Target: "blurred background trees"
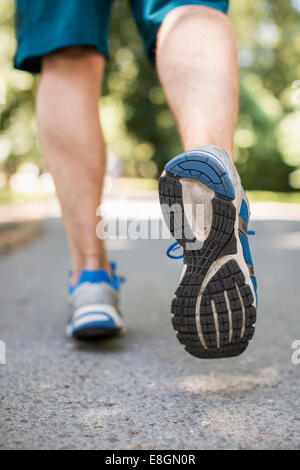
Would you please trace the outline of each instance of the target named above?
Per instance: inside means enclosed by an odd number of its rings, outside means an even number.
[[[241,69],[241,99],[240,116],[235,138],[235,160],[246,188],[279,191],[300,190],[300,0],[231,0],[230,15],[236,28],[239,41],[239,58]],[[154,178],[159,175],[166,161],[181,150],[173,117],[167,107],[163,93],[152,66],[147,62],[136,26],[129,9],[127,0],[115,0],[114,4],[110,39],[111,57],[107,67],[100,112],[106,140],[110,149],[122,162],[124,176],[133,177]],[[14,6],[12,0],[1,0],[0,11],[0,187],[8,185],[12,176],[24,162],[31,162],[37,165],[41,174],[45,169],[38,141],[34,109],[34,98],[38,78],[27,73],[13,70],[12,62],[16,44],[14,34]]]

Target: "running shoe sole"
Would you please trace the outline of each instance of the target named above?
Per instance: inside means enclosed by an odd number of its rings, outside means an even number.
[[[164,218],[171,233],[183,248],[184,254],[184,266],[183,273],[171,304],[172,323],[180,343],[184,345],[187,352],[199,358],[224,358],[237,356],[244,352],[254,333],[256,317],[256,294],[252,280],[254,276],[253,267],[246,264],[239,235],[241,220],[239,216],[242,200],[246,197],[240,183],[235,187],[227,169],[220,159],[206,151],[196,150],[179,155],[167,164],[159,182],[159,195]],[[189,203],[196,204],[205,204],[205,211],[210,211],[204,227],[205,239],[197,249],[188,249],[187,245],[191,240],[196,241],[202,236],[193,230],[194,225],[185,212],[184,205]],[[175,237],[180,224],[183,234],[179,237]],[[185,199],[185,194],[189,194],[188,202]]]

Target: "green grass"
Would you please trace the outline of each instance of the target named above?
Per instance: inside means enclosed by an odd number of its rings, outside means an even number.
[[[19,202],[23,202],[37,200],[42,200],[51,197],[51,194],[42,192],[23,193],[12,191],[14,190],[7,189],[4,189],[0,190],[0,205]]]
[[[247,195],[250,201],[266,201],[279,202],[292,203],[299,204],[300,202],[300,191],[296,192],[277,192],[257,190],[253,190],[251,191],[247,191]]]
[[[157,190],[158,188],[158,180],[153,178],[130,178],[120,177],[116,182],[116,188],[119,189],[132,191],[137,190],[135,191],[140,191]]]

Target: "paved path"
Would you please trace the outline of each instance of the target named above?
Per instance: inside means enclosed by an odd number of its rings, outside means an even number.
[[[300,448],[300,365],[292,365],[292,341],[300,338],[300,221],[254,221],[251,226],[258,231],[253,243],[255,250],[256,271],[260,282],[260,304],[256,335],[246,353],[238,359],[212,361],[198,360],[188,355],[177,341],[169,322],[169,306],[181,269],[181,263],[167,259],[164,254],[168,241],[114,241],[110,243],[111,258],[118,260],[120,272],[128,278],[123,290],[122,308],[128,322],[128,334],[123,338],[92,344],[78,344],[66,339],[64,335],[66,304],[65,290],[68,261],[62,225],[58,218],[46,222],[44,235],[10,254],[0,257],[1,295],[0,338],[7,344],[7,365],[0,367],[0,448],[12,449],[217,449]]]

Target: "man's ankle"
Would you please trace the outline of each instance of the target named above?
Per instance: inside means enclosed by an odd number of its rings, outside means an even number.
[[[86,270],[93,271],[102,269],[107,271],[110,276],[112,277],[112,270],[109,262],[106,256],[106,255],[99,256],[99,254],[97,257],[93,256],[87,256],[85,260],[82,264],[82,265],[74,267],[70,281],[73,286],[77,284],[81,271]]]

